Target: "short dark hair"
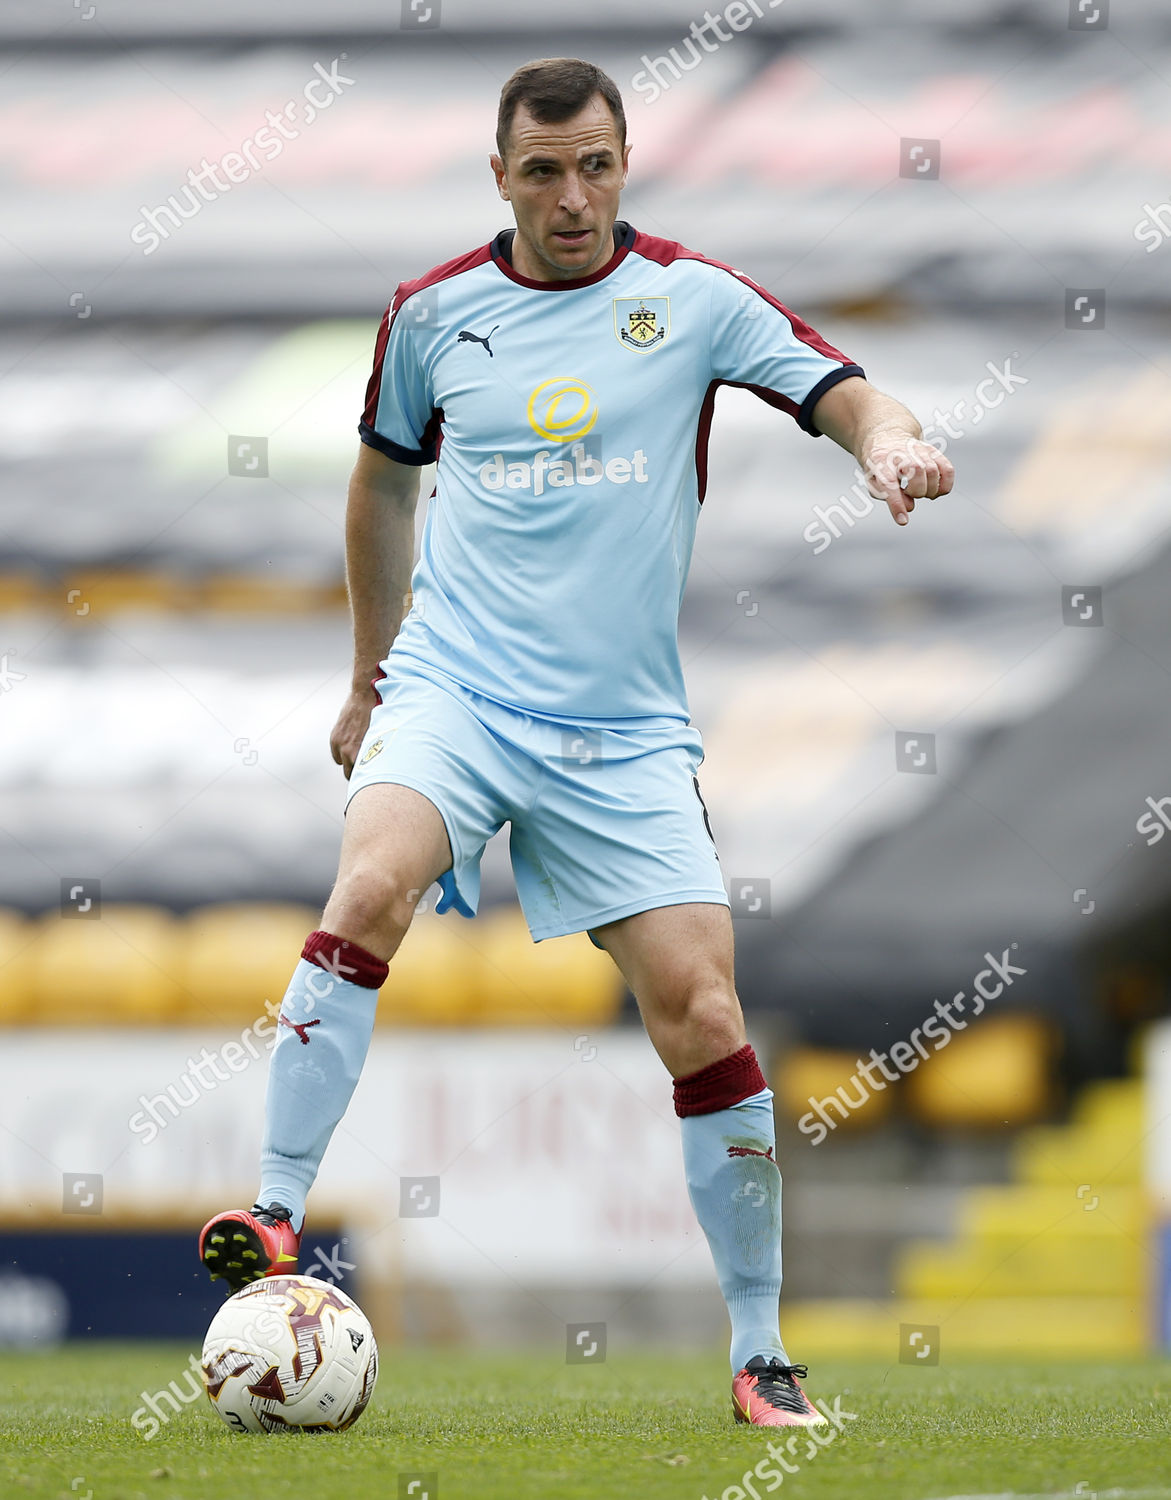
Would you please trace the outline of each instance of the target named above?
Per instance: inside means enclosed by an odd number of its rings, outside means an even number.
[[[516,110],[522,103],[539,124],[559,124],[573,117],[599,93],[611,111],[623,150],[626,143],[626,120],[622,98],[617,86],[609,76],[594,64],[575,58],[547,58],[529,62],[517,69],[503,86],[499,105],[496,138],[498,153],[504,158]]]

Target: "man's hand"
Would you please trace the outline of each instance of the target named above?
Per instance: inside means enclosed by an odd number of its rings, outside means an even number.
[[[949,459],[930,443],[896,428],[881,428],[868,434],[857,456],[871,495],[876,499],[885,501],[895,522],[905,526],[918,498],[935,498],[948,494],[954,484],[954,468]]]
[[[873,388],[864,378],[851,376],[836,383],[820,398],[811,415],[815,426],[854,456],[874,498],[886,502],[896,523],[906,525],[917,498],[934,498],[950,493],[954,482],[954,465],[935,447],[921,438],[921,427],[914,415],[898,401]]]
[[[330,736],[331,753],[335,762],[342,766],[346,780],[350,778],[360,746],[367,730],[371,714],[378,701],[377,695],[370,686],[353,689],[344,704]]]

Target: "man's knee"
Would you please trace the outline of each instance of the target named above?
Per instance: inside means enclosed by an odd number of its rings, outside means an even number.
[[[393,869],[362,864],[340,874],[330,901],[330,907],[344,914],[345,924],[365,934],[393,932],[399,939],[407,931],[425,889],[408,884],[408,877]]]
[[[735,1053],[744,1046],[746,1039],[744,1019],[733,985],[718,978],[696,976],[692,981],[660,990],[651,1004],[642,1003],[642,1012],[648,1033],[667,1067],[676,1078],[691,1074]]]
[[[670,1024],[685,1027],[699,1035],[737,1037],[743,1026],[741,1007],[731,978],[717,972],[691,974],[663,988],[656,997],[656,1008],[661,1018]]]

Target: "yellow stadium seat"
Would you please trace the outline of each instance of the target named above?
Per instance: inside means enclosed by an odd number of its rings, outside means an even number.
[[[34,946],[35,925],[19,913],[6,909],[0,909],[0,1024],[18,1024],[30,1018],[33,1003],[32,986],[32,965]]]
[[[1078,1098],[1071,1121],[1059,1126],[1040,1126],[1023,1132],[1014,1147],[1014,1167],[1022,1180],[1035,1185],[1065,1186],[1090,1181],[1096,1189],[1108,1185],[1137,1185],[1142,1181],[1145,1104],[1142,1077],[1098,1080],[1088,1085]]]
[[[481,1023],[543,1026],[604,1025],[616,1019],[625,984],[611,957],[595,948],[584,933],[534,943],[518,907],[486,914],[469,927],[467,939],[477,952],[479,1002],[478,1017]]]
[[[943,1337],[953,1353],[1009,1351],[1056,1357],[1091,1342],[1095,1350],[1132,1355],[1147,1346],[1154,1324],[1150,1301],[1152,1208],[1139,1174],[1145,1123],[1142,1078],[1100,1080],[1082,1090],[1069,1123],[1025,1129],[1012,1151],[1013,1182],[970,1187],[962,1195],[952,1240],[909,1241],[896,1256],[895,1288],[902,1301],[873,1304],[871,1333],[877,1333],[879,1314],[893,1322],[946,1325]],[[1009,1065],[1008,1082],[1036,1090],[1037,1058],[1047,1053],[1048,1030],[1033,1018],[1032,1068]],[[1023,1027],[1030,1017],[1002,1017],[987,1021],[994,1037],[1010,1021]],[[861,1327],[860,1306],[849,1320],[853,1330]],[[962,1080],[965,1091],[981,1081],[969,1074]]]
[[[892,1086],[888,1083],[883,1087],[869,1087],[864,1076],[858,1077],[858,1056],[855,1052],[803,1046],[783,1051],[774,1070],[779,1112],[794,1123],[810,1117],[810,1125],[820,1124],[826,1130],[869,1128],[886,1118],[891,1108]],[[882,1084],[882,1074],[871,1067],[872,1074]]]
[[[107,614],[128,610],[172,611],[191,608],[190,583],[178,576],[156,571],[105,570],[82,573],[62,582],[62,601],[67,619],[82,623],[87,619],[98,619]]]
[[[1101,1242],[1088,1247],[1076,1238],[1052,1233],[1028,1243],[1022,1240],[1008,1246],[985,1247],[964,1242],[955,1245],[920,1242],[904,1248],[897,1264],[897,1294],[911,1298],[960,1300],[974,1297],[1120,1296],[1136,1298],[1141,1292],[1145,1253],[1141,1243],[1121,1236],[1103,1236]]]
[[[31,1023],[85,1026],[152,1024],[174,1021],[179,1006],[180,986],[176,920],[168,910],[146,906],[105,903],[98,918],[63,917],[57,912],[47,913],[34,922],[35,947],[31,960],[32,997]]]
[[[197,599],[200,607],[222,612],[256,614],[279,613],[295,613],[344,607],[347,601],[343,583],[324,584],[287,578],[272,578],[250,575],[214,575],[204,580]]]
[[[472,926],[457,915],[438,916],[428,913],[417,915],[390,964],[389,978],[381,993],[377,1017],[380,1024],[434,1026],[470,1024],[475,1020],[478,1006],[478,954],[461,929]]]
[[[818,1349],[821,1356],[890,1362],[900,1323],[941,1327],[946,1361],[971,1356],[980,1359],[999,1357],[1029,1363],[1043,1357],[1059,1361],[1084,1359],[1086,1349],[1093,1349],[1096,1358],[1128,1360],[1143,1352],[1149,1341],[1149,1314],[1141,1298],[1081,1295],[1034,1297],[978,1297],[955,1300],[833,1298],[789,1301],[785,1317],[786,1341],[792,1346]]]
[[[959,1208],[957,1233],[984,1246],[1001,1249],[1056,1232],[1083,1242],[1122,1234],[1138,1244],[1147,1231],[1148,1209],[1141,1186],[1098,1183],[1097,1179],[1089,1183],[1068,1181],[1060,1185],[1036,1185],[1025,1182],[968,1188]]]
[[[240,903],[205,907],[192,912],[180,923],[177,938],[178,969],[183,987],[183,1020],[190,1025],[246,1024],[266,1015],[265,1002],[279,1006],[308,935],[319,926],[320,914],[313,908],[291,904]]]
[[[0,612],[45,608],[57,611],[64,605],[67,590],[48,585],[38,574],[8,572],[0,574]]]
[[[1050,1027],[1041,1017],[1017,1013],[1000,1016],[982,1016],[917,1067],[904,1081],[909,1110],[923,1123],[932,1127],[979,1128],[1014,1128],[1036,1121],[1049,1111],[1052,1101],[1051,1058],[1053,1043]]]

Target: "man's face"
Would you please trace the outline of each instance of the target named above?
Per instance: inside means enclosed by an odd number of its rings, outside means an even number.
[[[514,117],[505,161],[495,154],[490,158],[501,197],[512,204],[518,230],[513,249],[513,265],[520,274],[539,280],[566,280],[588,275],[604,264],[613,253],[612,230],[626,176],[629,146],[622,150],[614,118],[602,97],[598,94],[576,115],[561,124],[538,124],[522,103]]]

